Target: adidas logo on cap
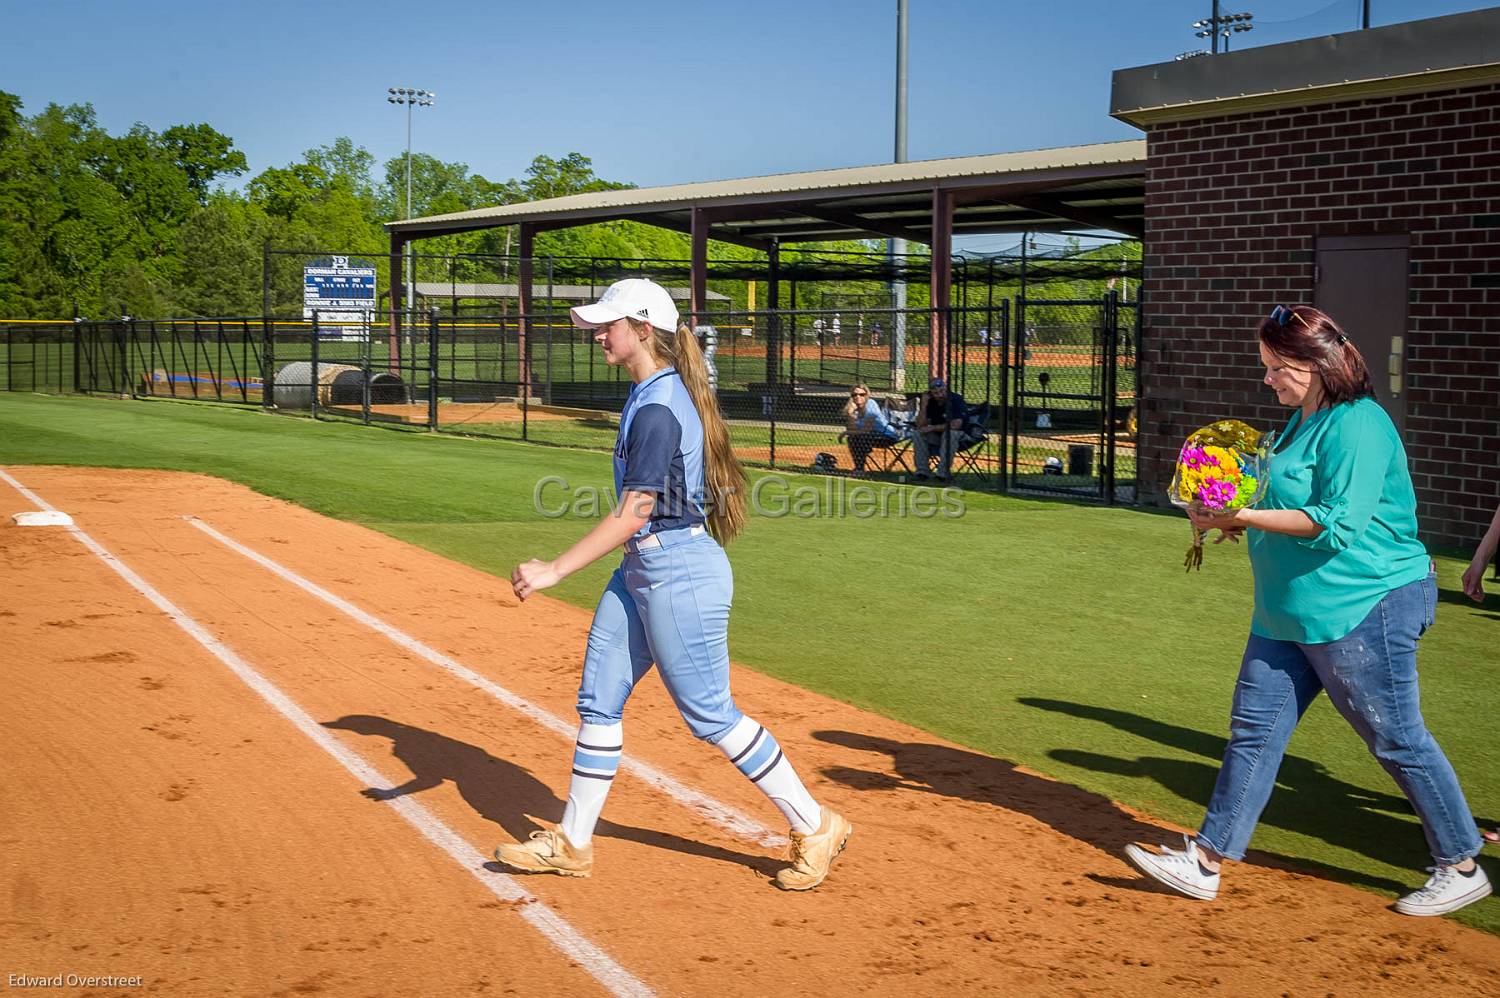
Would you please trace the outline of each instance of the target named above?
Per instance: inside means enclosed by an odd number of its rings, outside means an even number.
[[[577,306],[570,310],[575,324],[584,328],[595,328],[623,317],[646,321],[660,331],[674,333],[679,320],[679,314],[670,294],[663,287],[645,278],[629,278],[612,284],[596,303]]]

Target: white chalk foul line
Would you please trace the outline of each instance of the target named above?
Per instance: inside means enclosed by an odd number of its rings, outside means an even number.
[[[269,558],[229,537],[201,519],[184,516],[189,523],[220,543],[379,633],[400,647],[487,693],[502,703],[571,742],[576,739],[578,728],[344,599]],[[768,847],[785,846],[786,838],[745,814],[697,790],[685,785],[658,769],[627,755],[621,758],[620,768],[631,773],[701,816],[734,834]]]
[[[645,998],[654,992],[507,875],[490,872],[483,867],[488,860],[421,804],[405,796],[385,802],[426,838],[462,866],[502,902],[520,902],[518,913],[566,956],[580,965],[613,995]],[[232,650],[76,525],[64,528],[229,669],[249,687],[366,786],[389,789],[394,785],[357,755],[343,746],[306,712]],[[0,477],[40,508],[51,511],[55,508],[0,468]]]

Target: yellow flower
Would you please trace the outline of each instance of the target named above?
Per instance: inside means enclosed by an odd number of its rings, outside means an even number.
[[[1205,469],[1191,469],[1183,468],[1180,473],[1178,494],[1180,499],[1184,501],[1190,501],[1196,498],[1204,480],[1205,474]]]
[[[1215,459],[1223,473],[1222,477],[1232,480],[1240,475],[1240,468],[1237,458],[1231,450],[1218,446],[1207,446],[1203,448],[1206,454]]]

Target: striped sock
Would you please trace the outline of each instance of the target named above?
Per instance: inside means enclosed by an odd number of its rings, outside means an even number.
[[[623,727],[621,723],[598,725],[584,722],[580,727],[575,748],[570,788],[561,827],[571,845],[581,848],[589,844],[618,767],[623,745]]]
[[[803,834],[815,833],[821,821],[821,808],[811,796],[770,732],[748,717],[743,717],[719,743],[718,747],[742,773],[760,789],[784,815],[793,831]]]

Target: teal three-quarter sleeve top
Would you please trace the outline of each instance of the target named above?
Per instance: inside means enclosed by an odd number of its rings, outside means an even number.
[[[1427,576],[1429,556],[1417,536],[1416,502],[1402,443],[1391,419],[1374,399],[1366,397],[1321,409],[1303,421],[1300,409],[1291,417],[1270,458],[1267,491],[1260,508],[1302,511],[1323,530],[1312,539],[1258,530],[1248,531],[1255,601],[1251,632],[1264,637],[1309,644],[1330,642],[1347,636],[1388,592]]]

